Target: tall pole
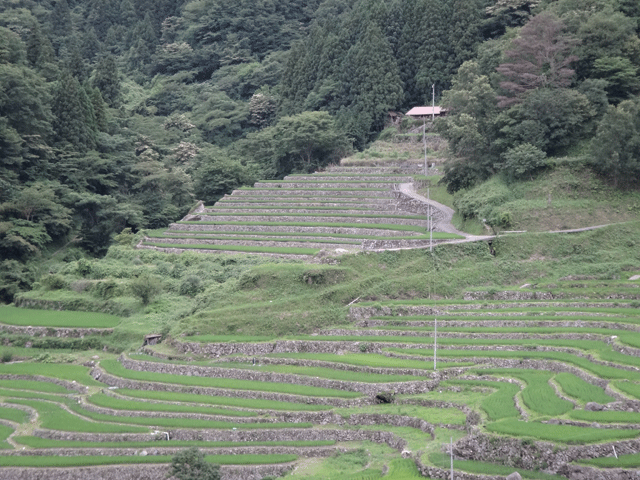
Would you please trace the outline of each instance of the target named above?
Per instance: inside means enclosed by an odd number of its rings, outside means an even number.
[[[423,136],[424,156],[424,169],[425,167],[424,174],[426,176],[428,176],[427,152],[426,133],[426,117],[423,117]]]
[[[454,480],[453,465],[453,454],[452,437],[450,437],[450,462],[451,476],[451,480]]]
[[[428,211],[428,226],[430,238],[430,252],[434,251],[433,250],[433,237],[432,232],[433,234],[432,212],[430,200],[430,187],[428,187]]]
[[[432,122],[434,121],[435,113],[435,84],[432,84]]]

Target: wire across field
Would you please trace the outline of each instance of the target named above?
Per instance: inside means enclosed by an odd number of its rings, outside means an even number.
[[[125,368],[115,360],[105,360],[100,364],[108,373],[120,377],[135,380],[176,384],[180,385],[242,390],[264,391],[316,397],[335,397],[352,398],[361,397],[360,393],[303,385],[222,378],[200,377],[190,377],[181,375],[129,370]]]
[[[68,328],[112,328],[116,326],[120,323],[121,319],[115,316],[102,313],[90,312],[46,310],[38,310],[14,307],[10,306],[0,306],[0,322],[6,324],[20,326],[34,326]]]

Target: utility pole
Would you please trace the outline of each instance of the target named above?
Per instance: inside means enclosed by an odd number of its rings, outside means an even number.
[[[450,461],[451,479],[449,480],[454,480],[453,465],[453,454],[452,437],[450,437]]]
[[[434,251],[433,250],[433,237],[432,233],[433,231],[432,212],[430,200],[430,187],[428,187],[428,198],[427,196],[428,202],[428,226],[430,238],[430,252]]]
[[[423,116],[423,135],[424,157],[424,169],[425,167],[424,174],[426,176],[428,176],[427,152],[426,133],[426,116]]]
[[[435,115],[435,84],[432,84],[432,122],[434,121]]]

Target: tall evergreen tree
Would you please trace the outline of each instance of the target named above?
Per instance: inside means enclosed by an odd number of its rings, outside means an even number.
[[[108,105],[114,108],[119,108],[121,101],[120,82],[119,71],[114,56],[108,55],[100,60],[96,67],[93,82],[93,86],[97,87],[100,91],[104,100],[106,101]]]
[[[92,108],[84,90],[75,77],[65,70],[56,85],[53,96],[52,109],[55,118],[53,124],[56,140],[63,143],[67,142],[79,151],[85,151],[95,145],[94,133],[91,116]]]
[[[343,86],[341,94],[341,100],[344,105],[353,110],[364,115],[359,118],[369,118],[369,125],[363,125],[357,130],[361,133],[367,130],[371,133],[378,131],[383,127],[384,121],[389,110],[397,107],[402,100],[402,84],[398,71],[398,67],[392,53],[391,47],[376,23],[371,22],[361,38],[349,51],[344,61],[340,79]],[[358,143],[368,139],[357,138]]]

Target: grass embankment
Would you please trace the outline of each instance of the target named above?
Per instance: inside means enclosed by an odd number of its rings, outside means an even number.
[[[91,312],[60,311],[50,310],[36,310],[32,309],[18,308],[11,306],[0,306],[0,322],[6,324],[20,326],[34,326],[68,328],[111,328],[115,327],[120,323],[121,319],[115,316],[101,313]]]

